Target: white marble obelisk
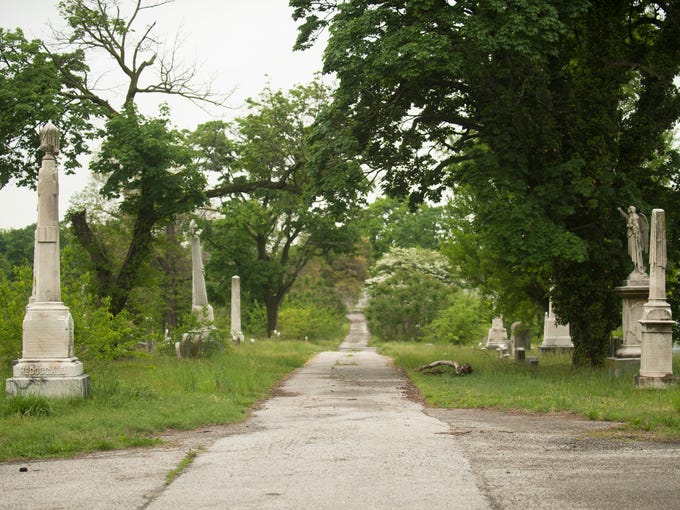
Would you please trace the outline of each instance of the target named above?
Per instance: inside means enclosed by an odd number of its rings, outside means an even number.
[[[195,221],[191,219],[190,226],[190,230],[192,238],[192,311],[197,315],[202,326],[208,326],[214,322],[214,314],[212,306],[208,302],[207,293],[205,283],[204,269],[202,259],[202,253],[200,241],[200,233],[197,228]]]
[[[38,219],[35,233],[33,294],[27,307],[23,325],[23,346],[22,357],[13,368],[13,377],[6,380],[6,391],[10,396],[25,395],[38,395],[50,397],[85,397],[89,387],[89,376],[84,374],[82,364],[74,355],[74,330],[72,317],[68,309],[61,300],[60,275],[58,190],[58,173],[55,157],[59,151],[59,130],[49,122],[40,132],[41,148],[45,153],[38,177]]]
[[[208,301],[205,283],[204,270],[200,240],[200,233],[194,220],[191,220],[190,225],[192,261],[192,313],[198,318],[198,330],[183,334],[181,340],[175,343],[176,354],[179,358],[196,357],[200,353],[202,344],[210,338],[210,334],[214,326],[214,311]]]
[[[640,323],[642,327],[642,339],[640,365],[640,371],[635,380],[636,386],[643,388],[665,388],[677,384],[677,378],[673,377],[672,364],[672,332],[675,323],[672,319],[671,309],[666,299],[665,281],[667,260],[666,241],[665,212],[661,209],[653,209],[652,214],[650,245],[650,251],[649,299],[644,307]]]
[[[231,283],[231,330],[232,342],[239,343],[244,341],[244,335],[241,328],[241,310],[240,287],[240,276],[233,276]]]

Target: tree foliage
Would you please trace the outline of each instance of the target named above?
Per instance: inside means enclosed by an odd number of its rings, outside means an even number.
[[[610,332],[620,322],[619,307],[612,288],[627,274],[622,228],[615,207],[633,203],[645,212],[652,205],[666,207],[674,205],[667,186],[676,181],[675,155],[670,152],[666,136],[680,115],[680,97],[674,81],[680,65],[680,2],[571,0],[492,2],[428,0],[346,1],[291,0],[295,19],[303,20],[298,41],[300,48],[312,43],[317,32],[327,27],[330,35],[324,58],[324,71],[336,73],[340,83],[334,97],[335,122],[351,132],[366,164],[383,170],[386,192],[410,196],[413,203],[451,188],[470,211],[464,236],[470,247],[476,245],[487,283],[495,275],[499,300],[519,287],[544,301],[551,286],[557,314],[571,325],[577,364],[601,364]]]
[[[266,305],[268,333],[278,328],[278,311],[285,297],[307,263],[314,257],[351,247],[353,238],[347,222],[349,209],[333,210],[331,204],[321,199],[318,182],[311,170],[308,140],[310,126],[325,107],[329,91],[317,81],[307,86],[298,86],[286,93],[266,88],[259,98],[249,101],[250,114],[238,119],[232,127],[213,123],[199,128],[196,135],[201,145],[209,142],[212,149],[203,152],[211,156],[210,164],[221,168],[221,183],[207,195],[225,195],[221,209],[222,217],[206,227],[206,240],[212,247],[212,255],[207,270],[212,279],[220,282],[218,292],[225,296],[233,274],[238,274],[253,299]]]
[[[28,41],[20,28],[13,31],[0,28],[0,111],[4,112],[0,118],[0,187],[4,187],[12,178],[20,186],[35,186],[42,156],[39,152],[39,129],[49,120],[58,124],[62,132],[62,143],[61,152],[64,165],[68,172],[80,166],[75,157],[86,151],[86,141],[94,132],[91,124],[92,108],[73,99],[76,90],[62,79],[59,68],[69,68],[74,73],[85,73],[87,69],[80,51],[56,55],[45,50],[39,40]]]
[[[405,201],[387,197],[380,197],[374,201],[362,212],[359,222],[358,227],[362,235],[366,237],[371,245],[373,258],[378,259],[392,248],[407,248],[420,247],[435,250],[439,249],[441,239],[445,238],[443,213],[446,211],[440,206],[432,206],[424,203],[412,210]]]
[[[167,3],[136,0],[124,4],[111,0],[61,0],[57,7],[67,26],[54,43],[22,42],[16,37],[3,44],[3,48],[14,49],[15,60],[22,63],[6,72],[16,81],[25,85],[27,91],[35,96],[41,88],[46,88],[45,102],[68,106],[69,110],[47,110],[65,114],[64,118],[52,118],[67,133],[67,156],[71,157],[84,151],[83,136],[95,136],[93,130],[72,134],[70,128],[87,129],[85,121],[95,117],[105,121],[105,127],[95,132],[103,139],[101,152],[91,163],[92,172],[105,177],[101,192],[105,197],[119,199],[120,214],[131,222],[130,236],[113,247],[99,236],[86,209],[73,210],[69,216],[77,239],[89,255],[100,299],[107,299],[114,316],[122,311],[139,277],[139,272],[150,260],[155,230],[167,225],[175,215],[192,210],[204,200],[203,189],[206,183],[197,170],[192,156],[180,134],[170,125],[167,107],[162,107],[158,118],[147,118],[137,111],[138,98],[144,94],[157,93],[179,96],[189,100],[220,104],[224,99],[196,86],[194,68],[181,66],[175,58],[175,48],[165,51],[154,33],[156,26],[150,11]],[[87,67],[95,54],[108,60],[106,81],[109,88],[102,88],[99,76]],[[21,140],[29,119],[15,116],[7,130]],[[16,109],[29,111],[32,106],[31,96],[20,96]],[[26,167],[16,169],[28,182],[33,176]],[[29,73],[22,67],[33,61],[41,66]],[[110,93],[111,89],[123,90],[122,94]]]
[[[168,127],[169,118],[147,119],[130,107],[125,112],[110,119],[107,124],[107,137],[96,160],[91,164],[93,172],[108,176],[101,193],[109,197],[122,197],[119,210],[131,219],[132,225],[129,244],[120,264],[113,257],[115,251],[98,238],[87,221],[86,211],[74,211],[70,215],[75,234],[90,256],[97,278],[100,296],[111,298],[111,311],[114,315],[121,312],[137,280],[140,269],[151,258],[154,228],[165,223],[175,215],[191,211],[204,200],[203,190],[206,180],[193,164],[193,153],[184,141],[180,133]]]

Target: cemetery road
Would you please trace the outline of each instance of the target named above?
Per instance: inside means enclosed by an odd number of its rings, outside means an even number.
[[[565,414],[537,415],[489,410],[432,409],[420,403],[407,380],[384,357],[367,347],[368,333],[363,316],[353,313],[350,333],[338,351],[322,353],[284,382],[246,423],[172,434],[163,447],[97,453],[73,459],[0,463],[0,509],[202,509],[488,509],[511,510],[554,509],[677,509],[680,498],[680,444],[627,440],[597,433],[617,425],[592,421]],[[191,465],[168,486],[164,478],[192,449],[201,451]]]
[[[422,405],[406,398],[404,380],[386,358],[367,347],[368,333],[363,316],[353,313],[350,333],[338,352],[323,352],[288,379],[251,419],[252,432],[219,439],[149,505],[148,509],[188,508],[275,509],[417,509],[450,508],[454,502],[464,502],[464,507],[471,510],[491,508],[478,488],[462,448],[450,434],[447,424],[422,412]]]

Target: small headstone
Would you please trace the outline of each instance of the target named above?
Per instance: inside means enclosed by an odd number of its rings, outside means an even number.
[[[508,342],[507,332],[503,325],[502,317],[495,317],[492,321],[492,327],[488,330],[488,334],[485,347],[488,349],[500,349],[507,352]]]
[[[525,350],[531,350],[531,333],[530,329],[521,322],[517,321],[511,325],[511,334],[513,349],[521,348]]]

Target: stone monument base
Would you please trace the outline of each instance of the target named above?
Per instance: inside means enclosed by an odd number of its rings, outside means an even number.
[[[22,396],[41,396],[53,398],[82,398],[86,397],[89,391],[89,387],[90,379],[89,375],[84,374],[76,377],[67,377],[21,378],[14,377],[6,380],[6,394],[11,397]]]
[[[661,377],[642,376],[638,374],[635,377],[635,386],[641,389],[665,389],[673,387],[678,384],[678,378],[671,374]]]
[[[76,358],[54,358],[52,359],[20,359],[13,369],[13,377],[6,380],[6,392],[8,396],[25,396],[32,395],[59,398],[84,397],[88,394],[90,377],[83,373],[83,364]]]
[[[640,358],[611,357],[607,357],[605,361],[605,366],[607,369],[609,375],[615,377],[619,377],[623,375],[631,375],[639,373],[640,365]]]
[[[495,351],[499,350],[506,351],[507,353],[508,347],[506,343],[505,343],[488,343],[483,346],[483,349],[488,350]]]
[[[542,345],[538,347],[539,355],[564,354],[573,354],[574,346],[546,346]]]

